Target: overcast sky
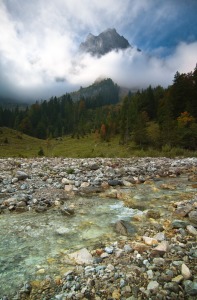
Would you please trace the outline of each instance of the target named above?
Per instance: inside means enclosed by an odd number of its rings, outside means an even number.
[[[154,86],[159,84],[165,86],[171,84],[176,71],[185,72],[192,71],[196,65],[197,61],[197,0],[99,0],[0,0],[0,101],[5,97],[26,101],[33,100],[47,99],[54,95],[58,96],[93,83],[96,79],[110,77],[121,86],[130,87],[144,88],[150,84]],[[124,36],[134,47],[140,48],[142,52],[128,49],[120,52],[111,52],[100,58],[92,57],[88,55],[80,56],[77,52],[80,43],[84,41],[88,33],[96,35],[108,28],[115,28],[119,34]]]

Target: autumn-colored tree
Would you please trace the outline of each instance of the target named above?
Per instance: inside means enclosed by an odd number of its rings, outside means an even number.
[[[189,127],[191,124],[195,122],[195,118],[192,116],[191,116],[189,112],[185,111],[184,112],[183,111],[177,119],[179,128],[180,127]]]
[[[101,126],[100,131],[100,135],[102,140],[105,140],[106,138],[106,131],[107,133],[106,129],[106,125],[103,123]]]

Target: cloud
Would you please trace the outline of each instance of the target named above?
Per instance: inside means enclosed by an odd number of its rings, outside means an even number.
[[[174,22],[174,27],[177,31],[176,21],[180,16],[183,1],[173,1],[167,0],[158,5],[154,0],[125,0],[123,5],[121,1],[115,0],[98,1],[94,0],[55,0],[36,0],[32,1],[20,0],[16,1],[10,0],[1,0],[0,5],[0,25],[1,29],[0,42],[0,95],[25,100],[47,98],[74,90],[81,86],[89,85],[99,77],[110,77],[120,85],[130,87],[145,87],[150,84],[155,85],[159,84],[166,86],[170,84],[176,71],[189,72],[194,68],[197,61],[197,46],[195,40],[196,35],[190,36],[190,42],[180,42],[170,55],[164,57],[160,54],[168,53],[164,44],[158,45],[161,38],[166,39],[168,31],[166,25],[170,26]],[[87,55],[81,56],[77,54],[78,47],[90,31],[96,35],[109,27],[116,28],[119,33],[127,38],[131,44],[135,44],[144,50],[140,53],[134,50],[128,50],[109,53],[103,57],[97,58]],[[152,44],[156,48],[150,49]],[[190,0],[194,5],[196,1]]]
[[[189,72],[193,70],[197,61],[197,42],[189,44],[181,43],[176,49],[174,53],[168,57],[162,58],[154,56],[150,56],[142,52],[138,52],[136,48],[132,49],[127,49],[119,52],[113,51],[100,58],[93,57],[87,54],[80,58],[80,62],[74,70],[69,72],[69,81],[78,84],[83,82],[87,85],[91,83],[98,78],[109,77],[122,86],[130,88],[145,88],[150,84],[153,86],[161,85],[166,87],[171,84],[176,71],[185,72]]]

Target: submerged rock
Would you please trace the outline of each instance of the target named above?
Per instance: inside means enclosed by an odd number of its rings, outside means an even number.
[[[188,224],[188,222],[180,220],[173,220],[172,224],[172,228],[176,228],[177,229],[182,228],[186,228],[186,227]]]
[[[135,226],[128,222],[123,220],[118,221],[115,225],[115,231],[120,234],[123,235],[127,236],[129,235],[133,235],[136,231],[136,230]]]

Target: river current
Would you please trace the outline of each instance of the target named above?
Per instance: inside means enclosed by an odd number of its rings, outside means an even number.
[[[69,267],[62,258],[69,252],[73,252],[84,247],[91,249],[97,245],[106,244],[116,240],[118,236],[114,230],[114,224],[119,220],[123,220],[132,221],[133,215],[144,213],[139,209],[127,208],[122,201],[115,199],[92,197],[91,200],[94,204],[87,208],[82,205],[76,212],[74,216],[70,217],[63,216],[58,209],[51,209],[44,213],[39,214],[32,211],[19,214],[12,213],[0,215],[0,226],[1,230],[0,239],[0,298],[5,294],[9,295],[14,294],[22,283],[33,280],[41,280],[48,275],[54,276],[63,275]],[[182,176],[178,178],[168,178],[148,184],[138,184],[131,188],[126,188],[119,190],[126,194],[135,202],[145,209],[152,208],[158,208],[161,212],[167,210],[169,201],[179,201],[193,197],[197,192],[196,184],[188,181],[186,177]],[[171,188],[160,188],[164,185],[168,185]]]

